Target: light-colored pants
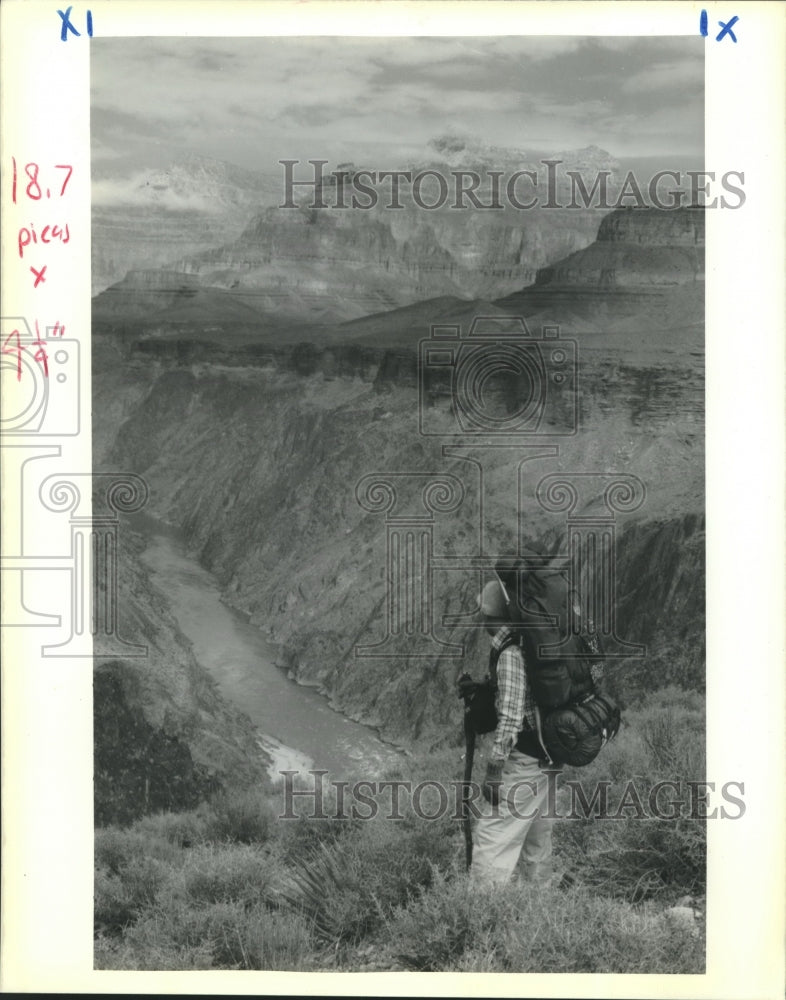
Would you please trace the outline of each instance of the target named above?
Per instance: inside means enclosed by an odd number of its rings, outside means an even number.
[[[523,862],[522,874],[530,880],[541,883],[549,881],[551,874],[552,834],[554,818],[547,815],[549,811],[547,796],[549,779],[534,758],[513,750],[502,771],[498,806],[492,806],[483,799],[477,804],[481,815],[475,819],[473,829],[473,857],[471,871],[473,878],[490,882],[504,882],[512,877],[520,856]],[[555,781],[557,777],[553,773],[550,780]]]

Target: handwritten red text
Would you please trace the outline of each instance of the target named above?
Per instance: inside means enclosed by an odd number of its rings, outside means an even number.
[[[27,247],[40,243],[47,244],[58,241],[64,244],[68,243],[70,239],[69,227],[67,223],[62,227],[58,225],[46,225],[39,233],[31,222],[29,227],[20,227],[18,234],[18,252],[21,260],[24,256],[24,252]]]

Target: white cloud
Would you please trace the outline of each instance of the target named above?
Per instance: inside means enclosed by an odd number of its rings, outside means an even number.
[[[703,61],[692,59],[685,59],[677,61],[660,62],[639,71],[623,82],[621,89],[623,93],[633,94],[644,93],[677,87],[693,88],[694,87],[703,88],[704,76],[704,68]]]
[[[215,202],[197,192],[179,192],[167,185],[162,184],[160,178],[153,174],[143,171],[126,178],[101,179],[92,181],[91,196],[94,205],[104,207],[122,205],[161,209],[171,211],[188,211],[211,212],[216,210]]]

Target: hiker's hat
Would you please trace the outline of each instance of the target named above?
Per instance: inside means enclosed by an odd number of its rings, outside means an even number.
[[[507,596],[501,583],[497,578],[486,583],[479,597],[479,606],[478,616],[484,619],[501,619],[506,621],[509,617],[509,613]]]

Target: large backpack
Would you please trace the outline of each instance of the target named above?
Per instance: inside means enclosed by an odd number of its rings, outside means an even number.
[[[583,620],[577,593],[571,585],[569,569],[564,559],[533,555],[523,559],[506,559],[496,563],[495,572],[505,592],[513,635],[507,642],[521,644],[530,688],[537,707],[538,732],[523,731],[516,746],[524,752],[560,764],[583,767],[595,758],[604,744],[615,737],[620,725],[620,710],[609,697],[598,690],[592,675],[592,665],[603,661],[601,644],[591,622]],[[488,732],[496,728],[496,666],[501,650],[491,651],[488,682],[478,684],[469,701],[470,722],[477,733]]]

